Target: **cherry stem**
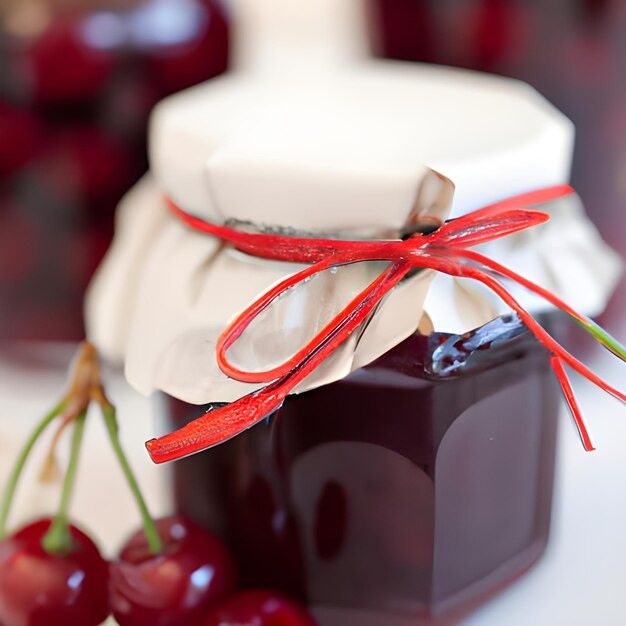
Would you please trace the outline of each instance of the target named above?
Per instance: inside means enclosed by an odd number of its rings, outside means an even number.
[[[72,550],[73,544],[69,530],[68,513],[75,482],[81,445],[83,437],[87,411],[85,407],[76,417],[72,436],[69,461],[63,484],[59,509],[49,529],[42,540],[42,546],[49,554],[66,554]]]
[[[561,346],[517,301],[499,281],[483,271],[466,265],[461,272],[454,275],[466,276],[475,279],[489,287],[511,308],[515,311],[528,328],[535,336],[553,355],[557,356],[575,370],[597,386],[626,404],[626,394],[607,383]]]
[[[622,360],[626,362],[626,347],[623,345],[607,331],[594,321],[588,318],[581,319],[574,317],[574,320],[585,330],[590,334],[610,352]]]
[[[533,282],[503,265],[481,254],[471,250],[457,249],[448,247],[445,251],[456,257],[462,257],[481,264],[510,280],[519,284],[542,297],[572,317],[584,330],[590,334],[607,349],[621,360],[626,361],[626,348],[620,342],[594,321],[588,317],[579,313],[562,300],[548,290]]]
[[[6,536],[6,526],[14,496],[22,471],[29,456],[36,442],[47,427],[64,409],[67,401],[63,399],[39,422],[33,431],[22,449],[8,478],[0,508],[0,540]]]
[[[142,518],[143,528],[146,538],[149,550],[154,554],[160,553],[163,549],[163,545],[154,521],[148,510],[145,500],[142,495],[137,481],[121,445],[115,407],[107,402],[100,402],[100,405],[104,419],[105,424],[111,443],[129,487],[134,497]]]

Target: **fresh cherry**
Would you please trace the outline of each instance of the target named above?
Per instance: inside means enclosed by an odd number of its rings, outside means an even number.
[[[186,519],[179,517],[172,517],[156,521],[156,527],[163,546],[158,554],[150,552],[144,531],[137,532],[122,550],[118,560],[110,565],[112,611],[120,626],[193,626],[200,623],[210,604],[233,591],[235,587],[235,568],[231,556],[223,545],[216,537]]]
[[[300,606],[277,592],[260,590],[250,590],[236,593],[212,608],[207,615],[202,626],[316,626],[313,618]]]
[[[108,597],[108,568],[92,539],[71,524],[69,530],[73,546],[69,552],[62,554],[51,554],[42,548],[42,541],[51,525],[51,519],[41,519],[25,527],[0,543],[0,623],[4,626],[48,626],[52,625],[75,626],[94,626],[103,622],[109,614]]]

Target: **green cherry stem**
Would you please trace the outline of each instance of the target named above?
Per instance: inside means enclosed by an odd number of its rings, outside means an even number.
[[[86,407],[76,417],[73,429],[69,461],[63,484],[59,509],[48,531],[42,541],[43,549],[52,554],[63,554],[72,550],[72,541],[68,524],[68,512],[76,477],[80,450],[83,437],[87,411]]]
[[[160,553],[163,548],[162,542],[152,516],[150,514],[136,479],[121,445],[119,437],[119,431],[115,407],[106,401],[99,401],[107,431],[110,438],[113,449],[117,457],[130,489],[134,497],[142,518],[143,528],[150,551],[154,554]]]
[[[596,340],[617,357],[626,362],[626,348],[614,337],[589,317],[582,315],[553,293],[503,265],[473,250],[447,248],[446,252],[452,256],[464,258],[484,266],[498,274],[518,284],[535,293],[566,313],[587,332],[593,336]]]
[[[68,401],[64,398],[39,422],[31,434],[21,451],[8,478],[0,507],[0,540],[6,536],[6,526],[14,496],[22,471],[29,456],[36,442],[47,427],[64,409]]]
[[[580,318],[574,318],[576,322],[595,338],[600,343],[608,350],[623,361],[626,362],[626,348],[616,339],[594,321],[588,318],[578,319]]]

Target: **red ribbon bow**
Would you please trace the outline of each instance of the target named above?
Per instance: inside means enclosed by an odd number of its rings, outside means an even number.
[[[486,285],[514,310],[534,335],[552,353],[551,362],[561,384],[586,450],[594,450],[563,366],[564,362],[610,394],[626,403],[626,394],[610,386],[556,342],[513,297],[498,278],[508,278],[541,296],[570,315],[620,358],[626,359],[626,349],[588,318],[578,313],[553,294],[487,257],[466,248],[499,238],[543,223],[549,219],[548,214],[527,207],[551,201],[574,192],[568,185],[559,185],[516,196],[483,208],[446,223],[427,235],[417,233],[404,240],[374,241],[354,241],[291,237],[269,234],[245,233],[229,227],[208,223],[185,212],[167,197],[167,203],[172,213],[193,229],[218,237],[243,252],[262,258],[310,264],[307,268],[285,279],[261,296],[237,317],[222,334],[217,343],[217,361],[223,372],[234,379],[246,382],[267,382],[266,386],[231,403],[211,410],[177,431],[145,443],[153,460],[158,463],[180,458],[228,440],[255,424],[280,407],[286,396],[363,323],[382,299],[412,268],[428,268],[454,276],[472,278]],[[280,366],[261,372],[241,371],[227,360],[227,351],[257,315],[285,291],[320,271],[336,266],[368,260],[389,261],[387,269],[362,291],[303,348]]]

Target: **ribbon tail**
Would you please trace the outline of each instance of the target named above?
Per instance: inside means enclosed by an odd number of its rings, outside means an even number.
[[[540,296],[569,315],[583,328],[608,350],[622,361],[626,361],[626,347],[594,321],[586,316],[578,312],[557,296],[546,289],[495,261],[483,255],[471,250],[458,249],[450,248],[447,252],[457,257],[462,257],[481,264],[504,277],[517,283]]]
[[[576,398],[570,381],[564,368],[562,360],[558,356],[553,356],[550,361],[561,387],[571,412],[585,451],[594,451],[595,449],[592,443],[582,415],[581,410]]]
[[[332,330],[323,337],[317,338],[307,348],[309,353],[296,367],[283,377],[261,389],[245,396],[232,403],[211,410],[182,428],[163,437],[146,442],[147,449],[153,461],[159,463],[178,459],[201,451],[228,440],[254,425],[278,409],[288,394],[336,349],[367,317],[388,292],[407,274],[411,267],[408,261],[402,260],[394,263],[375,281],[352,301],[352,310],[344,315]]]

